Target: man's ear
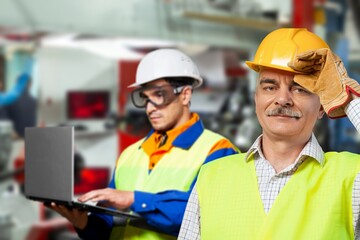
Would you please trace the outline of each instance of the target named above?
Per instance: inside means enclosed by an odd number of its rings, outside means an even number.
[[[190,103],[192,95],[192,91],[193,91],[191,86],[185,86],[183,90],[182,91],[182,95],[181,93],[182,100],[185,105],[188,105]]]
[[[325,111],[322,105],[321,106],[319,110],[318,117],[318,119],[321,119],[325,113]]]

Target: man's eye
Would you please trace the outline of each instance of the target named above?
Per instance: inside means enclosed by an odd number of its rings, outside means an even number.
[[[160,97],[164,96],[164,91],[162,90],[158,90],[160,91],[156,91],[154,94],[155,96]]]
[[[265,86],[264,85],[263,90],[267,91],[271,91],[275,89],[273,86]]]
[[[310,92],[305,89],[301,87],[295,87],[293,90],[294,92],[299,93],[308,93]]]
[[[139,95],[139,97],[143,99],[147,99],[148,98],[144,93],[140,92]]]

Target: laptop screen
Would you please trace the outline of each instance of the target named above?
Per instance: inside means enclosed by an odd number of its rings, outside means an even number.
[[[73,195],[74,175],[73,177],[74,167],[74,131],[73,127],[46,127],[45,128],[29,127],[25,129],[25,196],[40,199],[51,199],[63,201],[72,201]]]

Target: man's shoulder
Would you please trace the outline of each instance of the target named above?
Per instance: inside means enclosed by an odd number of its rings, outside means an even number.
[[[123,153],[136,149],[140,149],[141,145],[144,141],[147,138],[143,137],[145,138],[142,138],[129,145],[126,147],[125,148],[123,151]]]
[[[234,145],[232,141],[225,136],[207,129],[205,129],[203,134],[203,138],[208,139],[214,139],[214,144],[215,144],[217,148],[230,148],[234,149],[235,152],[240,152],[240,151],[237,146]]]
[[[234,165],[239,165],[239,162],[243,161],[244,163],[245,161],[245,157],[246,153],[234,153],[236,154],[229,155],[215,159],[214,161],[209,162],[205,164],[207,168],[217,168],[220,166],[228,167]]]
[[[360,162],[360,154],[356,153],[348,152],[349,151],[338,152],[332,151],[334,152],[326,152],[325,154],[325,158],[328,159],[349,159],[349,161]]]
[[[223,134],[222,136],[221,134],[208,129],[204,129],[203,133],[201,134],[214,137],[221,139],[225,139],[228,140],[227,137],[226,138]]]
[[[360,154],[353,153],[345,151],[343,152],[329,152],[325,153],[324,157],[325,159],[325,166],[329,167],[333,166],[332,167],[339,171],[343,170],[346,172],[352,171],[359,172],[360,170]]]

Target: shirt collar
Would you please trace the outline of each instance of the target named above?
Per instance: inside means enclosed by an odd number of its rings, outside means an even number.
[[[202,122],[200,119],[197,121],[182,133],[173,141],[173,146],[174,146],[185,149],[189,149],[195,142],[200,136],[203,132],[204,131],[204,127]]]
[[[297,159],[298,160],[303,156],[305,156],[310,157],[314,159],[322,166],[324,165],[324,153],[313,132],[310,139],[307,143],[303,149],[300,153]],[[251,147],[250,147],[245,156],[245,161],[249,161],[254,154],[258,154],[261,158],[265,159],[261,149],[261,143],[262,135],[260,135],[255,141]]]
[[[204,130],[204,127],[202,122],[198,114],[196,113],[192,113],[190,118],[187,122],[180,126],[174,129],[170,130],[166,132],[169,138],[169,144],[170,142],[173,146],[185,149],[189,149],[195,142],[197,140]],[[153,128],[146,137],[142,145],[149,139],[151,135],[156,134],[158,134]]]

